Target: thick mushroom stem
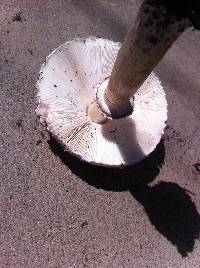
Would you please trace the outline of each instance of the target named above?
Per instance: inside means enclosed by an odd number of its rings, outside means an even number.
[[[175,13],[163,5],[157,3],[153,0],[146,0],[141,6],[135,21],[134,28],[128,33],[118,54],[106,89],[104,93],[104,101],[99,96],[96,100],[97,104],[93,104],[93,106],[90,110],[90,114],[93,115],[93,108],[96,114],[100,107],[103,113],[114,119],[124,117],[132,113],[133,109],[130,100],[152,71],[175,41],[186,28],[190,26],[190,22],[184,18],[177,17]],[[104,117],[100,114],[95,121],[96,116],[93,116],[92,120],[98,123],[106,122],[104,120],[99,121],[99,117]],[[106,107],[104,107],[106,102]]]

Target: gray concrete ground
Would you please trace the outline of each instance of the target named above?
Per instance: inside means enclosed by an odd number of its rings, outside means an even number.
[[[144,267],[200,267],[200,245],[199,241],[200,223],[200,175],[199,166],[195,164],[200,162],[200,135],[199,131],[200,121],[200,78],[199,74],[200,62],[200,33],[187,30],[169,51],[156,70],[166,90],[169,107],[169,121],[163,140],[151,157],[140,165],[120,172],[91,168],[64,154],[57,144],[50,139],[36,118],[34,111],[36,104],[35,100],[36,90],[35,86],[40,66],[50,51],[63,43],[76,37],[98,36],[117,41],[122,41],[133,20],[141,1],[137,0],[112,1],[106,0],[55,0],[51,1],[21,0],[0,0],[0,87],[1,91],[0,104],[0,267],[131,267],[135,268]],[[150,181],[148,185],[138,185],[138,181]]]

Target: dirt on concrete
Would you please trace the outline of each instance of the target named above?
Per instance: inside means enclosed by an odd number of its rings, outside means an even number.
[[[64,153],[55,141],[51,139],[39,122],[35,115],[37,90],[35,86],[37,81],[40,67],[49,53],[63,43],[77,37],[97,36],[117,41],[122,41],[133,21],[141,0],[110,1],[106,0],[85,0],[33,1],[1,0],[0,7],[0,85],[1,90],[0,105],[0,267],[26,268],[35,267],[127,267],[135,268],[154,267],[199,268],[200,258],[200,245],[199,241],[200,225],[200,174],[199,170],[200,156],[200,56],[199,52],[200,32],[189,29],[181,36],[155,69],[166,91],[168,103],[168,122],[162,141],[150,157],[136,166],[120,171],[91,167]]]

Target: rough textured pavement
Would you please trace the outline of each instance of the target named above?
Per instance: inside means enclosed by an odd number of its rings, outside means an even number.
[[[122,41],[133,20],[141,1],[89,0],[55,0],[51,1],[21,0],[0,0],[0,88],[1,92],[0,103],[0,267],[27,267],[131,267],[135,268],[146,267],[200,267],[200,245],[199,241],[200,225],[200,164],[200,120],[200,78],[199,74],[200,62],[200,33],[187,30],[170,50],[156,69],[156,73],[160,78],[166,90],[169,107],[169,118],[167,127],[162,141],[154,153],[140,165],[119,172],[109,170],[92,168],[63,153],[54,141],[50,140],[44,129],[39,123],[34,112],[36,105],[35,99],[36,91],[35,85],[37,80],[39,69],[45,58],[52,50],[61,44],[76,37],[98,36],[117,41]]]

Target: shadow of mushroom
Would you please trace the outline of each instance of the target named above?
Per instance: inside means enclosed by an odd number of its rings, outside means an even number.
[[[194,250],[195,240],[199,238],[200,228],[200,216],[197,211],[196,207],[190,196],[188,191],[175,183],[169,182],[161,182],[154,186],[148,186],[148,183],[153,181],[159,173],[160,169],[164,163],[165,151],[163,139],[158,145],[154,151],[146,158],[142,161],[135,165],[126,167],[123,169],[117,169],[91,166],[90,164],[81,161],[67,152],[65,152],[57,142],[51,138],[48,142],[52,151],[55,155],[59,156],[63,163],[69,167],[73,173],[80,177],[84,181],[98,189],[100,188],[109,191],[129,191],[138,202],[143,205],[152,225],[176,247],[181,256],[185,257]]]
[[[145,184],[150,182],[154,180],[159,173],[160,169],[164,162],[165,152],[164,143],[162,139],[154,151],[147,157],[142,161],[134,165],[125,167],[122,169],[117,169],[105,167],[95,166],[89,164],[80,160],[74,156],[64,151],[58,143],[51,137],[48,143],[53,153],[59,157],[63,163],[69,167],[71,171],[83,180],[96,188],[100,188],[109,191],[118,191],[116,192],[125,191],[131,189],[139,184]]]
[[[194,248],[195,240],[199,238],[200,230],[200,216],[197,211],[196,207],[189,194],[187,190],[179,186],[178,184],[170,182],[161,182],[156,185],[151,187],[147,185],[142,186],[137,189],[129,189],[134,198],[141,204],[142,204],[151,222],[159,232],[167,238],[171,243],[177,247],[179,253],[185,258]]]
[[[107,141],[111,143],[116,144],[120,154],[125,163],[130,163],[130,161],[137,162],[141,160],[141,159],[145,157],[145,155],[140,146],[136,136],[136,130],[134,120],[129,117],[124,117],[126,118],[115,120],[110,120],[105,124],[102,125],[101,130],[103,136]]]

